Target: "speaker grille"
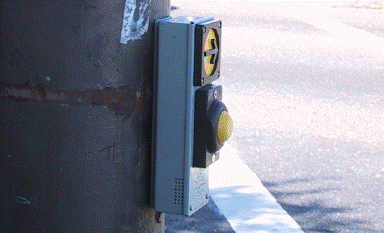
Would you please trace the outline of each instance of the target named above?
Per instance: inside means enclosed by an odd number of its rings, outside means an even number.
[[[177,205],[183,205],[184,191],[184,179],[182,178],[175,178],[175,193],[174,204]]]

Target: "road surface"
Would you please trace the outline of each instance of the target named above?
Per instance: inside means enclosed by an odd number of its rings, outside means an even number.
[[[228,143],[238,151],[240,159],[256,174],[281,205],[297,222],[305,232],[384,232],[384,34],[384,11],[363,8],[331,7],[332,3],[281,3],[250,1],[175,1],[171,4],[176,8],[171,12],[175,16],[179,15],[212,16],[223,20],[221,78],[220,83],[224,88],[224,100],[235,122],[235,130],[232,138]]]

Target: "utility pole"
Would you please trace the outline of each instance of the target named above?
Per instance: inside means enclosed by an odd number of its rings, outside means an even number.
[[[158,215],[149,205],[149,191],[151,164],[151,124],[154,33],[154,19],[168,17],[170,9],[170,0],[94,0],[76,1],[38,0],[0,1],[1,58],[0,71],[0,232],[111,232],[164,232],[164,217]]]

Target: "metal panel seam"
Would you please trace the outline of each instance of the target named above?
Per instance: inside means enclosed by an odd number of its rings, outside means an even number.
[[[186,117],[186,133],[188,132],[188,127],[191,127],[193,120],[192,121],[193,112],[192,103],[194,98],[192,88],[193,90],[193,73],[194,45],[194,31],[195,25],[191,23],[187,25],[188,29],[188,45],[187,49],[188,63],[186,77],[188,77],[186,81],[186,96],[187,94],[186,103],[187,108]],[[190,130],[189,135],[187,133],[185,137],[191,137],[185,142],[190,142],[185,144],[185,152],[187,156],[184,157],[185,161],[184,162],[185,171],[184,169],[184,179],[189,182],[185,182],[185,187],[186,192],[184,192],[184,199],[187,200],[190,205],[184,206],[184,213],[189,215],[190,210],[188,206],[191,205],[190,198],[190,186],[191,188],[190,181],[191,159],[192,152],[191,149],[193,137],[191,134],[193,134],[193,130]]]

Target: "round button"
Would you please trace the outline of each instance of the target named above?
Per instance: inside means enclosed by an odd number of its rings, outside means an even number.
[[[220,144],[224,144],[224,142],[228,140],[231,135],[233,127],[233,123],[227,111],[222,111],[219,118],[218,125],[218,129],[217,127],[218,133],[218,141]]]

